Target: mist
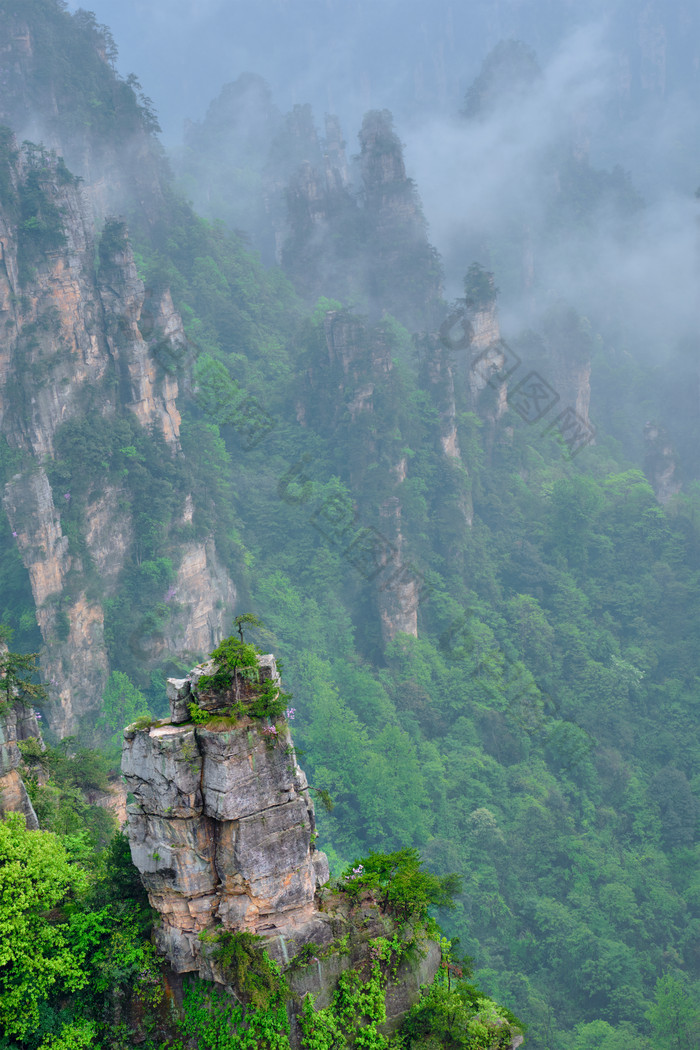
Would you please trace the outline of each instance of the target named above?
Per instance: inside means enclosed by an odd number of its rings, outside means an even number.
[[[358,127],[367,108],[390,108],[403,128],[429,113],[454,113],[486,54],[502,39],[518,38],[534,49],[545,64],[574,29],[604,15],[608,17],[610,49],[615,57],[614,110],[628,122],[651,100],[679,95],[697,101],[700,91],[697,46],[700,13],[685,5],[651,2],[641,12],[634,0],[568,0],[475,0],[463,5],[444,0],[429,5],[423,0],[344,0],[265,0],[252,6],[237,0],[95,0],[89,6],[112,30],[120,50],[118,67],[124,75],[135,71],[155,103],[168,144],[179,142],[184,120],[200,118],[223,84],[250,70],[266,78],[281,106],[308,101],[318,113],[335,112],[347,128]],[[81,4],[68,0],[72,11]]]
[[[495,274],[502,334],[510,340],[539,327],[548,310],[564,302],[589,321],[599,345],[658,365],[697,344],[698,237],[696,188],[700,182],[700,11],[652,1],[641,9],[631,1],[555,4],[545,0],[426,4],[423,0],[336,3],[269,1],[253,6],[216,0],[137,3],[133,0],[96,0],[95,15],[111,28],[120,50],[118,68],[123,76],[134,69],[154,105],[182,190],[209,219],[220,218],[249,235],[267,264],[283,260],[285,193],[302,160],[320,165],[325,113],[337,114],[347,147],[351,196],[362,192],[357,166],[358,132],[368,109],[390,109],[405,150],[406,173],[413,179],[444,271],[445,300],[461,296],[463,275],[474,260]],[[532,66],[530,79],[489,98],[481,111],[463,115],[465,96],[489,67],[490,57],[502,41],[511,41]],[[285,151],[275,137],[295,106],[310,104],[319,136],[308,157]],[[318,262],[332,284],[337,268],[319,240]],[[247,99],[239,85],[257,83]]]
[[[419,187],[433,240],[445,261],[447,297],[460,295],[461,277],[474,258],[497,273],[504,329],[513,332],[532,323],[538,313],[564,298],[601,325],[611,326],[629,347],[665,353],[674,343],[698,332],[698,203],[693,194],[700,167],[690,162],[685,187],[664,180],[671,143],[697,141],[697,116],[685,106],[657,106],[625,129],[615,150],[617,124],[609,120],[617,73],[608,20],[600,20],[573,32],[555,51],[530,90],[506,97],[481,119],[431,118],[405,135],[407,164]],[[561,168],[572,161],[584,175],[611,176],[595,166],[604,158],[617,168],[612,178],[629,197],[622,204],[603,192],[584,215],[559,229],[550,215],[561,193]]]

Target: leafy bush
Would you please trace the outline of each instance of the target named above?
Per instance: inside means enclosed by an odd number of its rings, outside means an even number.
[[[217,665],[217,669],[213,675],[202,675],[198,682],[198,692],[216,692],[227,691],[236,686],[236,699],[240,699],[240,687],[239,678],[250,681],[259,681],[258,660],[258,651],[255,646],[231,636],[222,641],[209,656]]]
[[[36,673],[36,663],[39,657],[38,653],[21,654],[7,651],[0,653],[0,716],[12,707],[18,704],[25,704],[42,703],[48,701],[48,693],[44,687],[31,680]]]
[[[370,890],[378,900],[383,910],[395,916],[400,921],[427,920],[429,906],[445,908],[454,907],[454,895],[461,891],[461,879],[456,873],[437,877],[424,869],[418,849],[406,848],[389,854],[372,853],[362,861],[349,866],[343,873],[341,886],[352,896],[358,896],[363,890]]]
[[[256,1010],[266,1011],[278,1007],[287,999],[289,994],[286,983],[277,964],[269,957],[263,947],[264,938],[244,931],[240,932],[223,931],[215,936],[212,956],[235,991],[240,1001]]]
[[[411,1050],[438,1046],[447,1050],[507,1050],[511,1045],[514,1036],[522,1030],[522,1025],[510,1011],[499,1006],[469,983],[462,981],[451,987],[437,980],[423,995],[419,1002],[411,1009],[401,1028],[404,1048]]]
[[[285,713],[292,695],[282,692],[275,680],[261,677],[259,661],[262,651],[255,646],[243,640],[242,627],[246,622],[261,626],[255,617],[248,615],[236,619],[240,637],[228,636],[210,653],[210,658],[217,666],[213,674],[199,676],[196,689],[199,695],[206,693],[225,693],[233,691],[235,698],[228,711],[216,712],[232,718],[240,717],[244,714],[250,717],[275,720]],[[194,703],[189,705],[192,720],[203,725],[212,719],[198,704]],[[241,687],[245,686],[245,697],[241,697]]]

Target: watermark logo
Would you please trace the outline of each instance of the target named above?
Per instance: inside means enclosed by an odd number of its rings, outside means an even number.
[[[596,431],[592,424],[583,418],[572,408],[568,407],[549,425],[543,433],[547,434],[551,432],[556,433],[564,452],[572,458],[583,448],[595,440]]]
[[[530,426],[545,419],[560,401],[560,393],[537,371],[530,371],[510,388],[507,395],[509,406]],[[522,365],[522,360],[502,338],[480,352],[471,362],[470,371],[480,385],[497,389],[510,382]],[[563,452],[570,460],[595,440],[596,429],[590,422],[579,415],[574,408],[568,406],[541,431],[541,436],[556,435]],[[439,328],[439,341],[450,350],[466,350],[472,345],[474,330],[465,307],[452,311]]]
[[[473,327],[463,309],[454,312],[447,317],[440,327],[439,334],[440,341],[450,350],[461,350],[469,347],[473,339],[474,333]]]
[[[510,377],[519,367],[522,362],[518,355],[501,339],[499,342],[481,352],[473,361],[471,365],[471,371],[480,381],[482,385],[488,385],[494,390],[507,381]]]
[[[559,396],[551,385],[546,382],[537,372],[532,371],[508,394],[508,401],[510,406],[526,423],[531,424],[535,423],[542,419],[559,400]]]

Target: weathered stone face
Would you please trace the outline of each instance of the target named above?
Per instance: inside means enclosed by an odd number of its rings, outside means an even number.
[[[21,776],[18,770],[22,757],[17,742],[32,737],[41,738],[39,727],[32,708],[18,703],[0,717],[0,820],[6,813],[20,812],[24,815],[27,828],[34,830],[38,828],[38,821]]]
[[[121,769],[137,802],[129,807],[128,830],[132,857],[152,902],[164,921],[155,934],[158,946],[177,972],[197,971],[204,977],[216,977],[206,947],[197,935],[207,929],[247,930],[269,936],[273,955],[311,939],[323,943],[332,937],[326,920],[315,911],[315,888],[329,879],[328,860],[312,848],[315,818],[306,778],[297,764],[288,727],[280,721],[275,735],[261,720],[245,718],[221,731],[182,723],[203,669],[200,665],[188,678],[167,683],[172,719],[147,728],[129,727],[125,732]],[[279,681],[273,656],[260,657],[261,676]],[[222,706],[214,695],[208,701],[213,712]]]
[[[169,724],[150,730],[142,731],[126,730],[122,757],[122,770],[132,791],[144,812],[168,818],[189,818],[202,813],[202,793],[201,789],[202,757],[192,726],[176,727]]]
[[[302,773],[298,771],[288,730],[280,731],[272,747],[256,725],[243,730],[239,729],[218,733],[202,729],[198,730],[198,739],[202,745],[203,760],[202,783],[205,814],[219,820],[239,819],[288,802],[307,786]]]

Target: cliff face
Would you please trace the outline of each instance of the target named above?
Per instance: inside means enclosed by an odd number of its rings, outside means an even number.
[[[465,323],[470,356],[468,379],[468,402],[471,408],[491,424],[495,424],[507,410],[507,384],[502,378],[502,373],[507,370],[507,352],[502,342],[496,304],[493,302],[477,309],[465,311]]]
[[[38,830],[38,821],[21,776],[18,770],[22,757],[17,742],[33,737],[42,737],[32,708],[22,704],[15,704],[6,714],[0,714],[0,820],[6,813],[19,812],[24,815],[27,828],[31,830]]]
[[[338,125],[334,118],[327,118],[327,139],[324,143],[323,156],[315,165],[306,159],[291,176],[284,192],[286,206],[283,220],[279,223],[278,236],[281,246],[281,261],[301,293],[309,299],[322,295],[341,294],[345,299],[364,295],[362,275],[354,258],[357,233],[362,224],[362,216],[348,179],[347,163]]]
[[[187,706],[202,670],[201,666],[182,681],[168,680],[171,720],[146,728],[129,727],[125,732],[122,768],[137,803],[129,807],[128,831],[133,859],[153,904],[164,920],[156,933],[158,945],[176,972],[198,971],[204,977],[216,980],[215,966],[198,934],[215,929],[246,930],[268,937],[270,952],[282,960],[310,940],[322,944],[332,940],[331,928],[315,907],[315,889],[329,879],[326,855],[315,850],[315,817],[306,779],[297,763],[288,727],[280,721],[274,729],[258,719],[241,717],[235,725],[222,729],[191,724]],[[274,657],[260,657],[262,677],[278,681]],[[208,705],[215,715],[217,699]]]
[[[371,579],[383,640],[388,643],[400,632],[418,636],[419,581],[410,567],[410,554],[405,543],[401,494],[408,466],[398,435],[400,409],[399,381],[392,357],[392,334],[380,325],[372,327],[348,311],[328,311],[323,322],[324,347],[315,367],[309,372],[304,400],[298,409],[301,420],[310,421],[323,433],[342,434],[347,454],[341,475],[357,498],[356,519],[343,542],[351,543],[352,534],[357,537],[349,560]]]
[[[5,332],[0,357],[0,433],[19,455],[23,468],[6,483],[2,500],[23,562],[28,571],[44,645],[40,666],[54,702],[48,712],[54,729],[61,735],[75,731],[79,715],[98,710],[110,667],[104,637],[104,599],[113,594],[134,551],[133,514],[123,487],[104,476],[98,464],[84,463],[91,480],[84,494],[82,537],[70,544],[65,518],[77,494],[68,490],[54,468],[56,432],[67,422],[83,420],[88,410],[114,423],[124,411],[132,414],[141,427],[161,435],[173,458],[179,455],[178,381],[157,367],[153,351],[165,345],[180,352],[186,344],[182,323],[167,291],[155,303],[148,300],[122,223],[107,224],[98,251],[80,186],[56,157],[31,147],[17,151],[8,139],[3,158],[7,191],[0,209],[0,316]],[[167,644],[200,654],[214,643],[235,593],[210,543],[189,543],[183,551],[178,576],[180,614],[169,621]],[[157,655],[157,640],[143,643],[145,660]],[[88,568],[94,565],[100,580],[88,585]]]

